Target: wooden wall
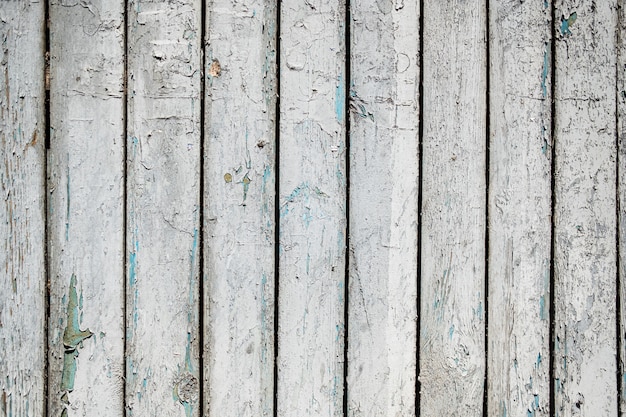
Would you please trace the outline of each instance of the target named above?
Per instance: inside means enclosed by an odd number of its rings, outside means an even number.
[[[0,416],[278,416],[283,417],[626,416],[626,143],[626,3],[613,0],[0,0]]]

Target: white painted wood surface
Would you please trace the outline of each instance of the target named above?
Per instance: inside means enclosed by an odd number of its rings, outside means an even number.
[[[0,416],[43,416],[45,408],[45,239],[45,172],[44,61],[44,4],[27,1],[0,3]]]
[[[419,1],[410,0],[399,4],[370,0],[351,1],[351,16],[350,167],[350,231],[348,345],[348,416],[416,416],[417,285],[419,128],[419,36]]]
[[[278,415],[286,417],[308,415],[342,416],[343,406],[346,213],[345,62],[345,15],[344,4],[335,0],[318,0],[310,2],[283,2],[281,7],[280,114],[279,209],[280,221],[279,251],[278,366],[277,406]]]
[[[488,404],[489,416],[550,416],[550,263],[551,241],[551,74],[551,10],[549,4],[541,2],[510,2],[490,1],[490,82],[489,251],[489,281]]]
[[[204,348],[206,416],[272,416],[274,407],[274,310],[275,192],[276,52],[277,9],[275,1],[256,0],[233,5],[231,1],[214,0],[207,9],[206,92],[205,193],[204,197],[205,253],[205,344]]]
[[[590,415],[615,416],[618,412],[616,370],[616,312],[615,308],[616,282],[616,126],[616,49],[617,5],[615,1],[589,1],[557,1],[556,20],[555,138],[555,292],[555,413],[559,416]]]
[[[49,199],[48,227],[49,233],[48,246],[50,285],[49,372],[49,415],[77,416],[82,415],[119,416],[124,414],[123,386],[124,370],[124,116],[124,2],[104,0],[83,4],[64,1],[50,2],[50,90],[51,136],[48,154],[48,177]]]
[[[421,309],[420,348],[421,416],[461,415],[468,416],[482,416],[485,363],[485,302],[486,142],[486,1],[475,0],[464,2],[424,2],[423,69],[424,73],[423,106],[423,188],[421,254]]]
[[[626,298],[626,10],[623,6],[618,9],[617,64],[617,89],[616,94],[618,117],[617,131],[618,137],[617,161],[618,165],[617,177],[618,207],[618,260],[619,264],[618,279],[620,302],[618,337],[620,350],[618,354],[618,394],[620,399],[619,410],[619,416],[626,416],[626,306],[624,302]]]
[[[200,149],[200,139],[201,9],[200,0],[190,0],[174,3],[167,1],[130,1],[128,7],[128,126],[127,153],[128,162],[127,215],[127,331],[126,404],[129,415],[200,416],[199,395],[199,279]]]

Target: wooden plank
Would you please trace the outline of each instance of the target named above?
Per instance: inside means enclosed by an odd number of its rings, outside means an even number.
[[[424,73],[423,124],[423,190],[421,252],[421,315],[420,354],[421,416],[461,415],[472,416],[482,415],[485,365],[484,280],[485,275],[486,169],[486,1],[475,0],[463,2],[424,2],[423,69]]]
[[[44,53],[44,4],[27,1],[4,2],[0,8],[0,274],[0,397],[0,416],[44,415],[45,407],[44,388],[45,372],[45,178]]]
[[[345,5],[337,0],[316,0],[305,2],[283,2],[281,9],[280,111],[279,212],[279,287],[277,412],[284,417],[310,415],[342,416],[343,412],[345,255],[346,229],[345,105]]]
[[[207,415],[272,416],[274,407],[274,254],[275,222],[274,211],[275,189],[276,55],[276,2],[257,0],[235,5],[229,0],[214,0],[208,9],[206,75],[206,97],[205,196],[205,293],[205,395],[208,405]]]
[[[588,1],[557,1],[556,16],[562,17],[556,21],[555,142],[555,343],[555,412],[557,416],[590,415],[613,416],[617,414],[616,348],[616,226],[616,106],[615,98],[616,74],[616,43],[617,5],[615,1],[596,2]]]
[[[49,415],[86,415],[119,416],[124,414],[123,390],[124,338],[124,50],[124,5],[123,1],[95,0],[88,4],[55,1],[50,4],[50,80],[51,141],[48,170],[50,196],[49,225],[50,300],[49,381]]]
[[[348,372],[348,416],[415,416],[417,325],[417,237],[419,144],[419,36],[419,2],[415,0],[395,4],[371,0],[358,0],[351,3],[351,43],[350,196],[350,224]]]
[[[626,301],[626,167],[626,8],[618,7],[617,46],[617,89],[616,93],[617,105],[617,135],[618,140],[617,157],[617,167],[618,219],[618,262],[619,268],[618,272],[619,298],[620,302],[618,338],[620,350],[618,354],[619,362],[618,376],[619,413],[622,417],[626,416]]]
[[[129,415],[200,416],[199,395],[199,267],[200,161],[200,134],[201,14],[201,1],[193,0],[176,2],[131,0],[128,9],[128,160],[127,249],[128,253],[126,402]]]
[[[550,415],[550,383],[549,379],[550,357],[550,262],[551,240],[551,41],[551,11],[547,2],[510,3],[491,0],[490,5],[490,140],[489,223],[489,284],[488,407],[490,416]]]

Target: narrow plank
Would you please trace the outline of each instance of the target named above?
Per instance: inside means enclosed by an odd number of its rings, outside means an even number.
[[[89,5],[54,1],[50,5],[50,106],[51,140],[48,169],[49,205],[50,322],[49,337],[49,415],[76,415],[123,416],[124,310],[124,47],[124,1],[94,0]]]
[[[44,390],[45,374],[45,181],[44,50],[44,3],[22,1],[18,2],[3,2],[0,8],[0,242],[0,362],[0,416],[39,416],[44,414],[45,406]]]
[[[337,0],[316,0],[304,2],[283,2],[281,9],[280,111],[279,204],[279,287],[277,412],[283,417],[319,415],[339,416],[343,414],[345,253],[346,231],[345,102],[345,5]]]
[[[618,203],[618,251],[619,279],[618,283],[620,292],[619,331],[617,336],[621,342],[618,346],[620,347],[619,358],[619,379],[618,383],[620,404],[619,415],[623,417],[626,416],[626,289],[626,11],[625,7],[618,7],[617,62],[617,122],[618,147],[617,151],[618,175],[617,181]]]
[[[616,345],[616,196],[616,105],[615,98],[617,1],[586,1],[557,1],[556,20],[555,143],[555,324],[555,414],[559,416],[588,415],[617,416]]]
[[[488,403],[489,414],[501,416],[550,415],[550,383],[549,379],[550,357],[550,263],[551,241],[551,34],[551,9],[547,2],[502,2],[490,0],[490,135],[489,228],[489,282]]]
[[[394,4],[372,0],[351,1],[351,50],[350,209],[348,377],[348,416],[416,416],[415,404],[417,329],[417,237],[419,144],[419,41],[419,1],[412,0]]]
[[[274,397],[274,251],[275,224],[274,211],[275,189],[276,55],[277,1],[254,0],[233,6],[230,0],[214,0],[208,9],[206,65],[206,86],[205,205],[205,316],[205,397],[208,405],[207,416],[272,416]]]
[[[128,163],[127,210],[127,331],[126,402],[129,415],[200,416],[199,397],[199,283],[200,145],[200,107],[201,1],[193,0],[175,2],[130,0],[128,10],[128,130],[127,153]]]
[[[482,416],[485,363],[484,281],[485,273],[486,171],[486,1],[475,0],[460,2],[424,2],[423,74],[423,188],[421,254],[421,315],[420,354],[421,416],[459,415]]]

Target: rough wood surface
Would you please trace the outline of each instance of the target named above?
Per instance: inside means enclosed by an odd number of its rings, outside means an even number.
[[[279,267],[278,390],[277,399],[278,415],[286,417],[309,415],[342,416],[343,404],[344,320],[346,217],[345,114],[345,12],[343,3],[335,0],[318,0],[310,2],[283,2],[281,11],[280,120],[279,202],[280,206]]]
[[[489,253],[489,282],[488,403],[489,415],[506,416],[550,416],[550,383],[549,378],[550,356],[549,329],[551,225],[551,45],[550,30],[551,9],[547,2],[502,2],[492,0],[490,10],[490,110]]]
[[[485,363],[484,283],[485,278],[486,166],[486,1],[475,0],[459,2],[424,2],[423,69],[424,73],[423,124],[423,168],[421,312],[420,354],[421,416],[482,416]]]
[[[618,256],[619,268],[618,272],[620,304],[618,337],[623,341],[619,345],[621,350],[618,354],[619,361],[618,378],[618,386],[621,390],[619,393],[621,401],[619,405],[619,416],[626,417],[626,341],[626,292],[626,8],[620,6],[618,10],[617,63],[617,89],[616,94],[618,114],[618,150],[618,176],[617,180],[618,204]]]
[[[76,2],[54,1],[50,3],[50,81],[51,141],[49,153],[48,180],[50,210],[48,215],[50,276],[49,383],[49,415],[77,416],[81,415],[120,416],[124,414],[123,390],[124,336],[124,113],[124,4],[120,1],[103,0],[80,4]]]
[[[206,100],[205,189],[205,307],[205,395],[209,416],[272,416],[274,397],[274,277],[275,223],[274,212],[275,190],[276,52],[276,2],[256,0],[234,6],[230,0],[214,0],[207,9]]]
[[[555,143],[555,309],[555,413],[559,416],[590,415],[617,416],[616,345],[616,226],[616,101],[616,45],[617,3],[610,0],[600,2],[588,1],[557,1],[556,20]]]
[[[348,416],[415,416],[417,288],[417,249],[419,109],[419,27],[419,2],[414,0],[396,4],[371,0],[352,1],[350,121],[350,252],[349,268],[348,407]]]
[[[199,416],[199,405],[199,293],[200,131],[200,102],[201,4],[199,0],[146,2],[132,0],[128,8],[128,117],[127,294],[127,334],[126,401],[129,415]]]
[[[45,185],[44,50],[44,4],[27,1],[3,2],[0,7],[0,416],[44,416],[45,404],[44,392],[45,342]]]

